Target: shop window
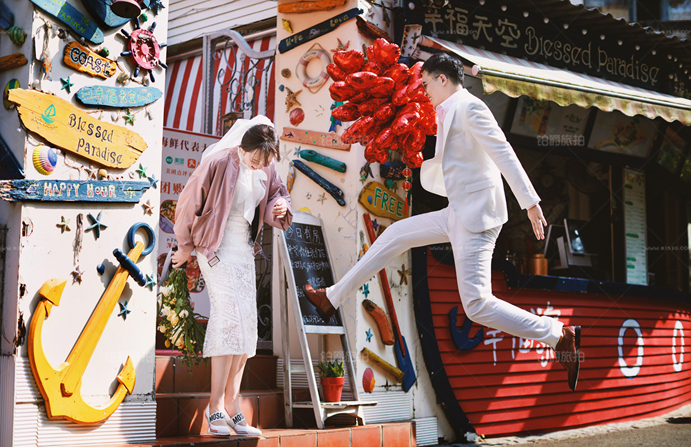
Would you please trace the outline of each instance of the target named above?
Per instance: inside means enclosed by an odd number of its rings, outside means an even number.
[[[630,0],[584,0],[584,5],[589,8],[597,8],[601,13],[608,14],[606,13],[612,14],[616,18],[622,18],[626,20],[630,20],[629,10],[630,12]]]
[[[662,20],[674,21],[691,20],[691,0],[663,0],[662,5]]]

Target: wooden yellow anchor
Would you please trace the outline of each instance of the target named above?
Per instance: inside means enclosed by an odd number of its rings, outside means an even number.
[[[135,369],[129,355],[117,378],[119,385],[109,401],[100,407],[91,406],[84,401],[80,393],[83,375],[112,313],[126,284],[129,275],[133,274],[140,284],[141,273],[134,264],[141,255],[146,255],[152,251],[155,243],[155,237],[151,227],[143,223],[137,223],[128,232],[128,241],[131,249],[126,257],[118,250],[114,250],[121,264],[80,335],[66,361],[57,368],[53,368],[46,358],[41,337],[44,321],[50,314],[53,305],[58,306],[66,283],[64,279],[53,278],[45,282],[39,291],[41,298],[32,317],[28,338],[29,357],[33,375],[45,401],[48,418],[64,418],[80,424],[91,424],[105,420],[116,410],[127,394],[131,394],[135,383]],[[147,247],[140,241],[134,243],[134,233],[143,226],[149,237],[149,243]]]

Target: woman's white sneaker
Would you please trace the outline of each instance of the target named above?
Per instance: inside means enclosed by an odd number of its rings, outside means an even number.
[[[244,418],[241,412],[231,418],[227,416],[226,420],[229,426],[235,431],[238,436],[259,436],[263,433],[258,429],[249,425]]]
[[[230,436],[231,432],[229,428],[229,422],[226,416],[225,411],[216,412],[210,415],[209,412],[209,407],[207,406],[205,410],[205,415],[207,422],[208,426],[209,434],[213,435],[222,436]]]

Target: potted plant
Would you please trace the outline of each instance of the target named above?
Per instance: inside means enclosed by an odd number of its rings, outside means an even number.
[[[320,362],[318,366],[322,374],[322,386],[324,397],[324,401],[329,402],[340,402],[344,380],[344,368],[343,361],[336,360],[332,362]]]

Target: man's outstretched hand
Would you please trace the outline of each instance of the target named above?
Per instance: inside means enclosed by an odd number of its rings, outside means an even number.
[[[547,221],[546,221],[541,208],[539,204],[537,204],[527,210],[529,221],[530,219],[537,240],[541,240],[544,239],[544,227],[547,226]]]

